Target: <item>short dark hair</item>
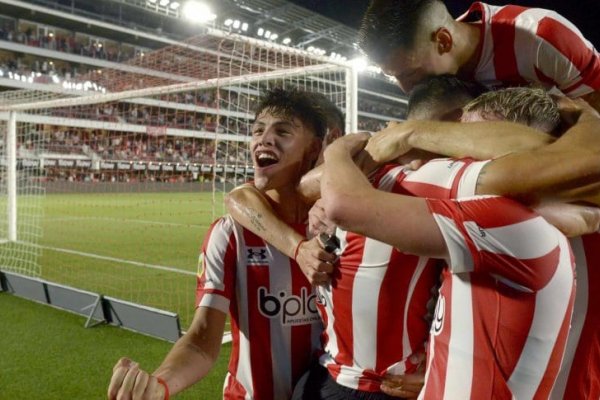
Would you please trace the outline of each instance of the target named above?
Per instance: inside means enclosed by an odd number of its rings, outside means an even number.
[[[294,117],[299,119],[306,125],[313,130],[316,137],[323,139],[327,131],[327,116],[324,110],[319,106],[315,100],[314,93],[299,90],[295,88],[290,88],[286,89],[278,87],[267,91],[262,94],[255,112],[255,120],[263,111],[268,110],[279,116],[284,116],[290,118]]]
[[[432,5],[441,1],[437,0],[372,0],[362,20],[358,35],[358,44],[362,51],[375,63],[383,63],[393,50],[400,48],[413,49],[420,25]]]
[[[416,86],[411,92],[408,103],[407,119],[439,119],[439,116],[430,115],[438,110],[445,109],[449,112],[456,110],[460,110],[468,103],[489,90],[480,83],[461,80],[455,76],[446,74],[446,75],[433,76],[428,78]]]
[[[330,128],[339,128],[342,134],[345,134],[345,118],[344,114],[328,97],[321,93],[315,92],[310,93],[314,96],[317,105],[321,108],[327,119],[327,126]]]

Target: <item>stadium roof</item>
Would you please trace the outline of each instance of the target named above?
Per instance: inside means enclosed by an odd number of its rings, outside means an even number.
[[[280,43],[287,38],[291,41],[285,45],[307,49],[311,47],[322,49],[328,55],[334,52],[350,59],[360,54],[356,46],[357,30],[285,0],[103,0],[94,2],[83,0],[0,0],[4,13],[27,19],[30,12],[24,4],[34,4],[71,14],[79,15],[114,24],[126,26],[140,31],[163,35],[178,40],[187,38],[200,32],[200,27],[189,21],[182,22],[185,2],[194,1],[207,4],[217,16],[210,24],[220,29],[228,30],[252,37],[266,38],[256,33],[261,29],[277,35],[275,42]],[[64,22],[48,17],[46,23],[63,26]],[[239,20],[238,29],[225,23]],[[246,31],[240,28],[246,23]],[[36,19],[40,19],[41,15],[36,15]]]

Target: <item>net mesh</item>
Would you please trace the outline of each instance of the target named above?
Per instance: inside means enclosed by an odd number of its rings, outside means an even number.
[[[134,302],[179,313],[184,328],[193,316],[197,258],[203,237],[213,219],[224,212],[222,193],[252,178],[253,171],[247,147],[254,107],[261,92],[272,87],[292,87],[323,93],[344,111],[348,113],[348,68],[291,49],[239,37],[208,32],[185,42],[145,54],[115,68],[92,71],[80,81],[56,82],[49,92],[23,90],[0,94],[4,120],[8,111],[17,111],[18,207],[18,241],[1,244],[1,267]],[[0,121],[2,131],[7,138],[6,121]],[[2,185],[7,181],[3,162]],[[5,143],[1,158],[6,159]]]

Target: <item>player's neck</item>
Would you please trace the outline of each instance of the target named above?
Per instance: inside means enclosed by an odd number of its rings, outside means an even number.
[[[303,223],[307,221],[309,206],[301,200],[296,190],[296,185],[287,185],[286,187],[270,190],[265,193],[270,199],[274,210],[279,217],[285,222],[290,224],[297,223]]]
[[[455,46],[457,46],[457,63],[459,67],[457,75],[461,78],[466,79],[471,79],[479,62],[480,56],[479,48],[481,39],[482,41],[480,26],[475,24],[460,22],[456,22],[455,29],[456,29]]]

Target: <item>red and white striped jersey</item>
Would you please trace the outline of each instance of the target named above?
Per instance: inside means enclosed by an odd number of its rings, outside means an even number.
[[[577,289],[571,327],[560,373],[551,396],[551,400],[561,400],[565,398],[577,400],[600,399],[600,290],[596,290],[600,287],[600,232],[576,238],[571,238],[570,242],[575,256],[577,281]]]
[[[445,271],[431,331],[425,384],[419,399],[519,399],[548,398],[558,374],[565,347],[575,295],[574,264],[568,241],[559,231],[534,212],[511,200],[500,197],[477,197],[463,200],[427,200],[431,211],[443,235],[449,250],[449,266]]]
[[[424,344],[428,336],[429,324],[425,318],[427,313],[427,303],[432,296],[431,291],[439,282],[440,270],[434,261],[427,258],[403,254],[384,243],[353,233],[338,229],[336,233],[341,243],[341,257],[329,286],[318,288],[319,297],[318,304],[325,326],[323,335],[324,352],[320,358],[321,365],[327,367],[331,376],[341,385],[364,391],[378,392],[382,378],[386,373],[401,374],[414,371],[418,361],[410,355],[424,352]],[[402,190],[397,184],[397,177],[403,177],[402,167],[388,166],[379,170],[372,181],[377,189],[388,191]]]
[[[572,320],[562,365],[550,399],[557,400],[563,399],[567,394],[569,399],[577,400],[600,399],[600,291],[594,289],[600,286],[600,233],[570,239],[576,265],[577,287]],[[424,183],[432,184],[436,183],[440,185],[440,189],[434,192],[436,198],[457,198],[474,196],[476,192],[475,184],[480,171],[488,161],[437,159],[426,164],[417,171],[411,172],[401,184],[406,189],[418,195],[420,191],[425,189]],[[451,173],[442,173],[446,170]]]
[[[482,39],[478,49],[479,61],[472,78],[489,86],[513,86],[536,82],[549,87],[555,86],[570,97],[579,97],[600,89],[600,56],[589,41],[584,38],[576,26],[557,13],[549,10],[511,5],[501,6],[493,6],[477,2],[458,20],[463,21],[480,23]]]
[[[272,399],[276,400],[290,398],[296,382],[308,368],[320,345],[319,338],[322,328],[312,288],[295,262],[284,255],[260,238],[233,221],[231,217],[224,217],[214,222],[205,238],[202,251],[197,288],[197,306],[211,307],[230,314],[233,343],[228,371],[224,388],[224,399]],[[303,235],[306,231],[306,225],[295,226]]]

